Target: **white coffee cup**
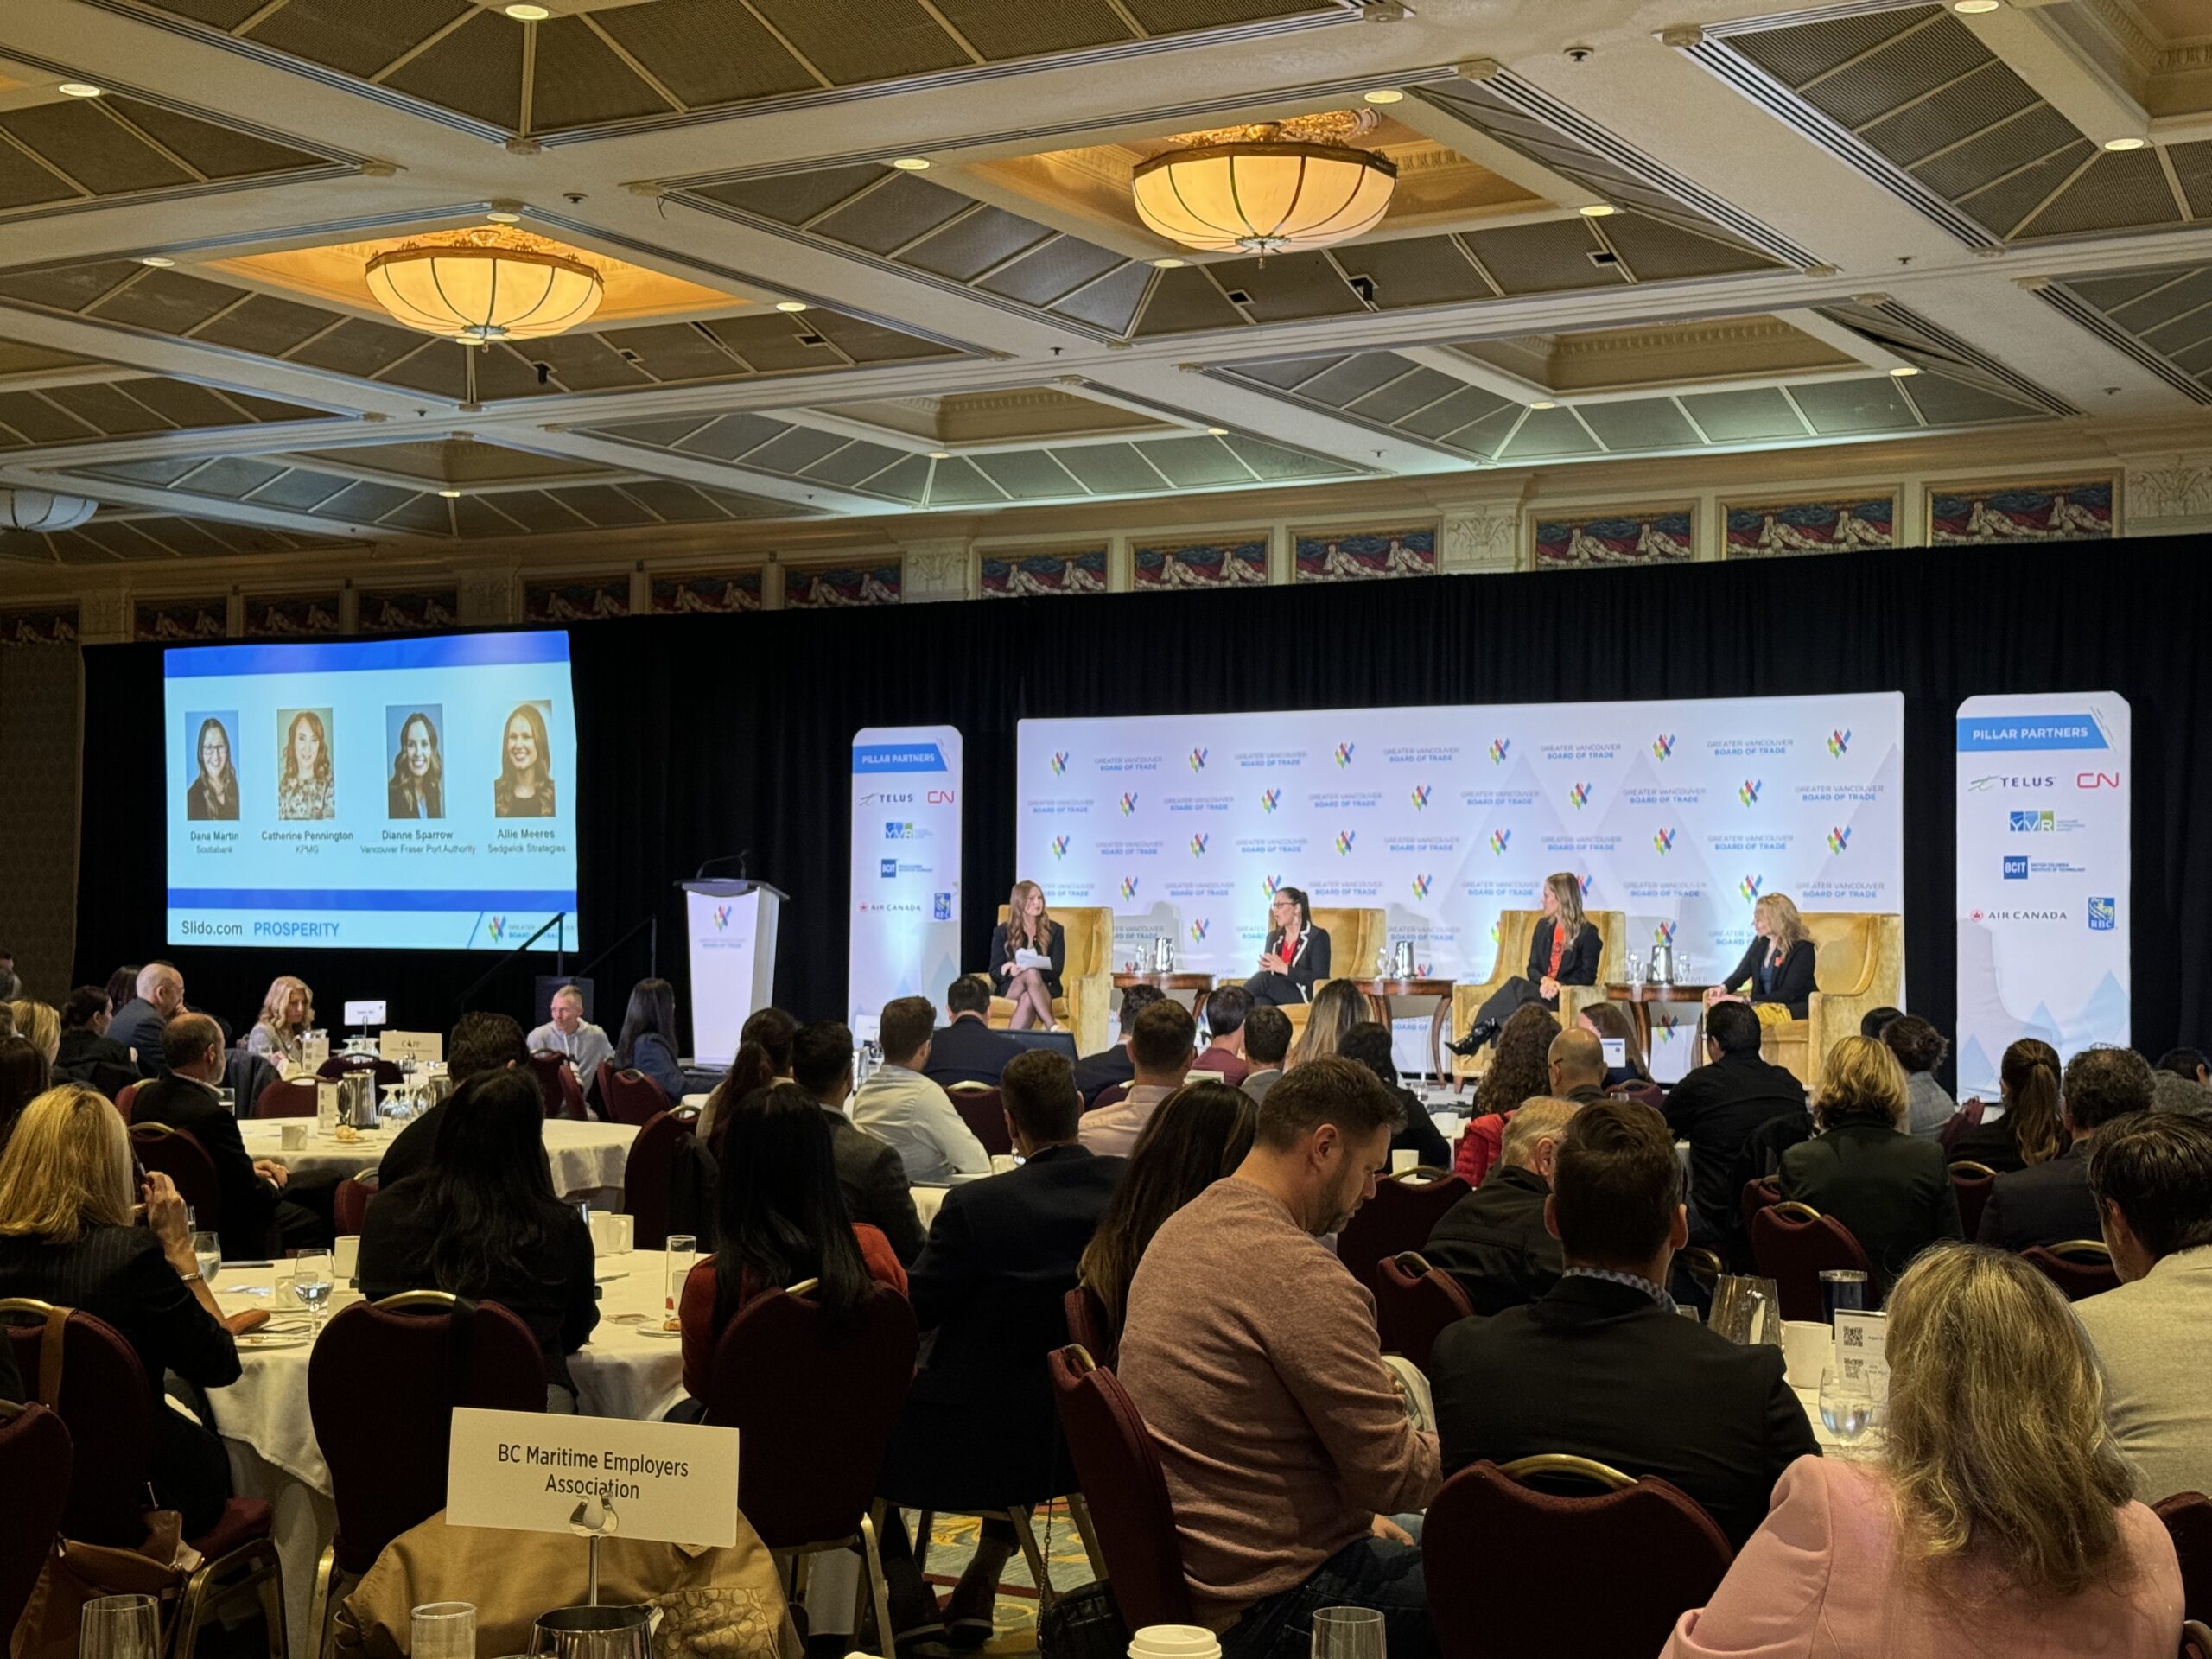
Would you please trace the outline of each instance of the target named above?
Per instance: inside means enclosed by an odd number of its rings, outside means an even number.
[[[334,1240],[333,1258],[333,1276],[341,1283],[352,1281],[357,1274],[360,1241],[359,1236],[339,1236]]]
[[[1413,1149],[1393,1149],[1390,1154],[1391,1173],[1395,1174],[1411,1171],[1419,1166],[1419,1152]]]
[[[1785,1320],[1783,1324],[1783,1344],[1785,1359],[1785,1379],[1793,1389],[1808,1389],[1818,1388],[1832,1351],[1833,1332],[1824,1322]]]
[[[1222,1650],[1215,1633],[1201,1627],[1166,1624],[1144,1627],[1133,1634],[1128,1649],[1128,1659],[1218,1659]]]
[[[283,1150],[297,1151],[304,1149],[307,1144],[307,1126],[302,1123],[286,1123],[280,1128],[280,1144]]]
[[[606,1211],[594,1210],[589,1216],[588,1224],[595,1255],[607,1255],[628,1253],[634,1246],[634,1222],[632,1217]]]

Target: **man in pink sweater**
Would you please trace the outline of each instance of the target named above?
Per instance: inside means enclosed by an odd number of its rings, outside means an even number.
[[[1441,1479],[1436,1441],[1412,1427],[1391,1372],[1382,1363],[1373,1300],[1319,1238],[1341,1229],[1384,1171],[1402,1108],[1369,1070],[1331,1056],[1288,1071],[1260,1103],[1255,1144],[1242,1164],[1165,1222],[1147,1249],[1132,1284],[1117,1374],[1144,1417],[1165,1471],[1197,1615],[1220,1633],[1226,1659],[1267,1659],[1279,1645],[1300,1641],[1317,1607],[1360,1605],[1384,1611],[1390,1659],[1433,1659],[1420,1549],[1389,1517],[1426,1507]]]

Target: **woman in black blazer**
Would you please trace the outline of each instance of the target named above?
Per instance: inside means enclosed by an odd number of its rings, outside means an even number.
[[[1014,1001],[1009,1028],[1027,1029],[1033,1021],[1049,1032],[1056,1029],[1052,1002],[1061,995],[1065,962],[1065,930],[1048,917],[1044,894],[1037,883],[1025,880],[1015,882],[1009,899],[1007,920],[997,925],[992,935],[989,955],[994,993]],[[1020,950],[1047,957],[1048,968],[1021,967],[1014,960]]]
[[[1522,976],[1510,979],[1482,1006],[1465,1039],[1446,1046],[1456,1054],[1472,1055],[1496,1035],[1515,1012],[1532,1001],[1556,1012],[1561,986],[1594,986],[1602,950],[1601,936],[1584,913],[1580,880],[1571,872],[1557,872],[1546,878],[1541,893],[1542,914],[1533,931],[1529,956]]]
[[[1707,1005],[1738,995],[1756,1007],[1765,1004],[1777,1012],[1763,1017],[1771,1020],[1783,1007],[1791,1020],[1807,1017],[1808,996],[1815,990],[1815,949],[1793,900],[1780,893],[1769,893],[1759,898],[1753,911],[1753,938],[1734,969],[1705,995]]]
[[[1269,907],[1270,925],[1255,975],[1244,983],[1256,1001],[1274,1007],[1311,1003],[1316,982],[1330,977],[1330,935],[1313,925],[1308,898],[1303,890],[1287,886],[1278,887]]]

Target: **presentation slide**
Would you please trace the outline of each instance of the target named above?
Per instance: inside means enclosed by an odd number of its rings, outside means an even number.
[[[170,944],[513,950],[559,912],[568,917],[537,948],[576,950],[575,734],[567,635],[557,631],[387,640],[234,645],[167,651],[164,662],[168,795],[168,938]]]

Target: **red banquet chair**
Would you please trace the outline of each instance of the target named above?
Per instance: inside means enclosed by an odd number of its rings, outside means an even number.
[[[25,1379],[39,1377],[47,1341],[60,1343],[60,1377],[52,1402],[73,1446],[73,1465],[59,1527],[72,1540],[130,1548],[142,1543],[161,1406],[136,1351],[117,1329],[88,1313],[27,1299],[0,1300],[0,1324],[29,1319],[36,1323],[10,1323],[7,1333],[18,1369]],[[228,1499],[213,1528],[186,1541],[204,1559],[184,1581],[168,1659],[192,1659],[200,1629],[243,1602],[258,1601],[270,1659],[285,1659],[286,1643],[281,1564],[272,1536],[273,1509],[262,1499]],[[13,1503],[24,1489],[10,1481],[1,1486]]]
[[[589,1113],[582,1086],[565,1057],[554,1051],[533,1051],[529,1057],[529,1067],[538,1081],[546,1117],[579,1121],[588,1119]]]
[[[1171,1497],[1152,1439],[1136,1408],[1111,1371],[1096,1364],[1082,1348],[1071,1345],[1051,1353],[1049,1362],[1059,1416],[1107,1570],[1106,1581],[1127,1628],[1195,1624]]]
[[[841,1332],[827,1330],[820,1307],[805,1295],[817,1283],[811,1280],[757,1297],[730,1322],[715,1344],[704,1421],[739,1429],[746,1454],[741,1460],[737,1505],[772,1553],[782,1560],[861,1545],[880,1630],[893,1629],[871,1507],[880,1468],[913,1372],[918,1341],[912,1306],[904,1296],[880,1288]]]
[[[297,1079],[289,1081],[280,1080],[264,1088],[253,1104],[252,1116],[256,1118],[315,1117],[318,1114],[318,1087],[314,1079]]]
[[[1949,1164],[1949,1176],[1960,1211],[1963,1238],[1971,1241],[1978,1236],[1980,1220],[1992,1192],[1997,1172],[1989,1166],[1969,1160]]]
[[[2153,1505],[2154,1511],[2166,1528],[2175,1548],[2183,1583],[2185,1615],[2191,1619],[2212,1622],[2212,1499],[2202,1493],[2191,1491],[2171,1495]]]
[[[1758,1209],[1751,1218],[1751,1246],[1758,1274],[1776,1282],[1782,1318],[1788,1320],[1820,1321],[1825,1313],[1819,1275],[1822,1271],[1853,1269],[1872,1274],[1869,1261],[1855,1237],[1841,1222],[1802,1204],[1784,1200]]]
[[[618,1069],[611,1059],[601,1062],[595,1076],[599,1100],[612,1122],[641,1128],[657,1116],[669,1109],[671,1104],[659,1084],[635,1069]]]
[[[671,1186],[675,1161],[680,1146],[693,1138],[700,1113],[698,1108],[680,1107],[659,1113],[640,1129],[631,1147],[626,1162],[624,1186],[625,1208],[633,1219],[633,1249],[664,1250],[670,1229]]]
[[[12,1512],[7,1528],[0,1530],[0,1649],[9,1644],[54,1541],[71,1484],[73,1446],[66,1427],[57,1412],[41,1405],[0,1402],[0,1490],[10,1493]]]
[[[1419,1252],[1408,1251],[1379,1260],[1376,1268],[1376,1310],[1382,1352],[1398,1354],[1426,1372],[1434,1340],[1447,1325],[1474,1314],[1465,1289],[1450,1274],[1434,1268]]]
[[[1427,1513],[1422,1551],[1432,1561],[1483,1562],[1483,1572],[1430,1573],[1427,1581],[1430,1611],[1444,1659],[1492,1659],[1503,1655],[1624,1655],[1659,1653],[1681,1612],[1709,1602],[1733,1558],[1725,1535],[1703,1509],[1671,1484],[1655,1478],[1632,1480],[1618,1471],[1580,1458],[1537,1457],[1500,1466],[1485,1459],[1463,1469],[1444,1484]],[[1558,1476],[1580,1477],[1607,1489],[1594,1496],[1566,1496],[1530,1487],[1523,1480]],[[1592,1594],[1589,1569],[1592,1561],[1610,1562],[1602,1592]]]
[[[1011,1155],[1014,1147],[1003,1110],[1001,1089],[984,1084],[963,1084],[951,1086],[947,1092],[961,1117],[990,1156]]]
[[[364,1171],[340,1181],[333,1190],[334,1232],[340,1236],[357,1236],[361,1233],[369,1205],[378,1189],[379,1184],[375,1171]]]
[[[1782,1202],[1778,1180],[1772,1177],[1764,1177],[1747,1182],[1741,1196],[1741,1215],[1745,1236],[1748,1239],[1755,1215],[1758,1211]]]
[[[193,1209],[196,1228],[201,1230],[219,1230],[222,1225],[222,1198],[220,1184],[213,1160],[195,1136],[188,1132],[155,1123],[133,1124],[129,1132],[133,1151],[147,1171],[168,1173],[186,1204]]]
[[[141,1084],[134,1082],[124,1085],[118,1090],[114,1097],[114,1103],[126,1123],[130,1122],[136,1095]]]
[[[1116,1361],[1117,1344],[1110,1331],[1108,1313],[1096,1292],[1087,1285],[1079,1284],[1064,1294],[1063,1303],[1070,1341],[1082,1347],[1097,1364],[1110,1368]]]
[[[2100,1240],[2077,1239],[2045,1246],[2036,1246],[2020,1253],[2024,1258],[2050,1279],[2070,1301],[2078,1301],[2116,1287],[2120,1281],[2107,1247]]]
[[[1133,1085],[1126,1082],[1110,1085],[1101,1090],[1090,1100],[1085,1109],[1085,1113],[1096,1111],[1119,1103],[1126,1098]]]
[[[356,1054],[340,1054],[329,1057],[318,1068],[316,1076],[327,1079],[342,1078],[354,1072],[372,1071],[378,1090],[400,1084],[404,1080],[404,1074],[398,1063],[376,1056]]]
[[[338,1580],[363,1576],[388,1542],[444,1508],[452,1413],[456,1406],[542,1413],[545,1403],[543,1362],[537,1340],[519,1317],[494,1302],[469,1303],[442,1292],[410,1291],[373,1303],[358,1302],[332,1316],[308,1354],[308,1401],[313,1427],[330,1473],[337,1525],[318,1565],[306,1652],[322,1652]]]
[[[1373,1294],[1379,1281],[1376,1264],[1382,1258],[1420,1250],[1443,1215],[1471,1190],[1469,1182],[1456,1175],[1442,1176],[1434,1170],[1415,1170],[1382,1177],[1376,1180],[1375,1196],[1359,1207],[1338,1237],[1337,1253],[1356,1278]]]

